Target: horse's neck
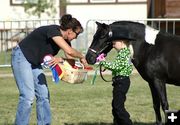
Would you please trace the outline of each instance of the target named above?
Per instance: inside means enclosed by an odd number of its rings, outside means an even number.
[[[132,58],[134,63],[132,63],[136,66],[134,67],[142,67],[144,65],[144,61],[146,61],[147,57],[147,55],[149,55],[151,50],[153,47],[153,45],[151,45],[145,42],[139,42],[139,44],[137,44],[133,45],[133,49],[134,53],[133,58]]]
[[[141,63],[139,62],[144,62],[144,58],[145,60],[149,54],[150,50],[152,49],[155,44],[156,38],[157,38],[157,34],[159,34],[159,30],[157,30],[153,28],[146,25],[146,27],[144,24],[144,27],[138,27],[134,25],[137,29],[133,31],[135,39],[136,37],[137,39],[137,41],[132,42],[134,51],[134,57],[137,61],[138,62],[137,64]]]

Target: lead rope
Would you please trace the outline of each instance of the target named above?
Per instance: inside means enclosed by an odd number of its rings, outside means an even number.
[[[97,78],[97,73],[99,65],[98,65],[95,70],[92,81],[91,82],[92,86],[93,85],[95,84],[96,76]]]
[[[106,80],[103,76],[102,72],[103,72],[107,69],[102,70],[102,65],[100,65],[100,75],[102,79],[106,82],[112,82],[112,80]]]
[[[102,70],[102,65],[99,64],[96,68],[94,75],[93,76],[93,80],[92,78],[91,84],[94,85],[95,83],[95,82],[97,75],[98,68],[99,66],[100,74],[101,78],[106,82],[112,82],[112,80],[106,80],[103,76],[102,72],[103,72],[107,69]]]

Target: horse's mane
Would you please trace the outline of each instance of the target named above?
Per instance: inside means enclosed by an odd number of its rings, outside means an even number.
[[[137,22],[129,21],[115,21],[117,22],[113,22],[112,25],[134,25],[142,27],[145,27],[145,25],[141,23]]]

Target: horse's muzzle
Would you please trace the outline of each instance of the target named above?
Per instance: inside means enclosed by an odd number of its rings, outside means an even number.
[[[93,53],[92,54],[89,50],[86,55],[86,57],[87,63],[92,65],[96,63],[96,61],[97,55]]]

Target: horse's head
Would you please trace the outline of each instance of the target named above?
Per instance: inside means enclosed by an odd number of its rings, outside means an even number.
[[[110,26],[106,24],[102,23],[104,24],[102,24],[98,22],[96,22],[97,26],[97,30],[93,37],[92,43],[91,44],[86,55],[87,62],[90,64],[95,64],[96,62],[96,58],[102,53],[107,54],[112,48],[112,44],[109,40],[110,36],[111,38],[110,30]]]
[[[97,26],[97,30],[95,34],[94,35],[93,40],[90,46],[86,55],[87,62],[90,64],[95,64],[96,62],[97,57],[102,53],[107,54],[112,48],[112,41],[115,40],[125,39],[130,41],[135,40],[131,35],[131,30],[127,29],[130,28],[126,25],[118,23],[113,23],[109,25],[103,23],[103,24],[96,22]]]

